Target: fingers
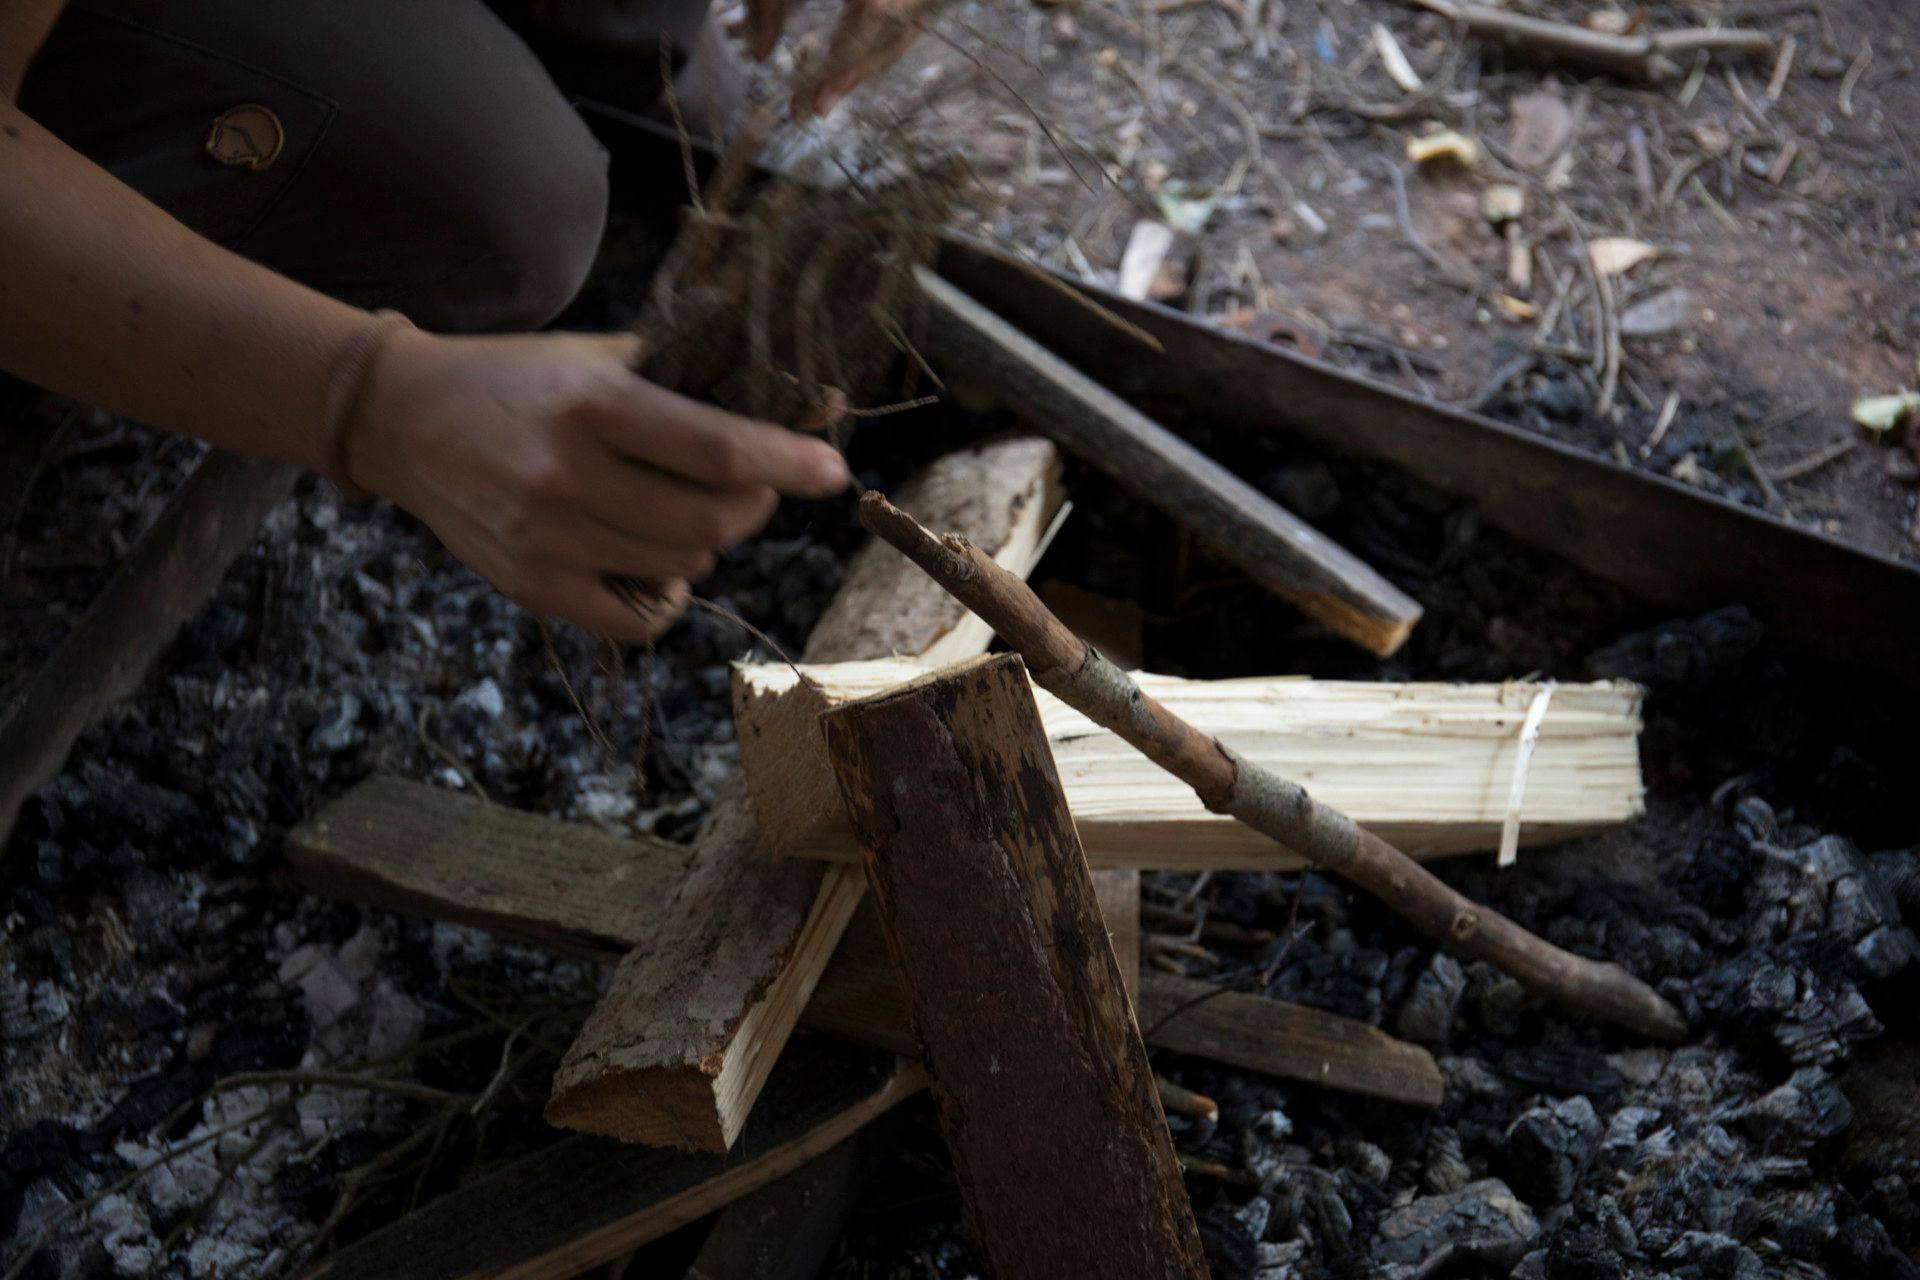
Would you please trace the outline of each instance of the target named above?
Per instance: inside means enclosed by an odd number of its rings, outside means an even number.
[[[785,429],[740,417],[686,398],[637,377],[622,381],[588,407],[593,427],[605,444],[617,454],[690,481],[718,489],[769,487],[779,492],[804,496],[825,496],[843,489],[850,479],[845,462],[829,444]]]
[[[674,581],[655,587],[652,595],[623,595],[602,578],[586,574],[561,580],[539,605],[522,600],[527,606],[596,634],[626,643],[644,644],[660,638],[683,613],[690,593],[685,582]]]
[[[825,116],[845,96],[866,79],[896,62],[920,34],[927,0],[848,0],[833,32],[826,57],[809,84],[794,96],[794,113]]]
[[[751,55],[755,60],[764,60],[773,52],[784,26],[784,0],[748,0],[749,32],[749,47]]]
[[[583,473],[583,508],[602,529],[604,537],[633,539],[671,549],[709,552],[721,550],[758,532],[776,509],[780,495],[769,485],[717,489],[696,485],[610,453],[604,464]],[[670,576],[702,576],[691,568],[677,567]]]

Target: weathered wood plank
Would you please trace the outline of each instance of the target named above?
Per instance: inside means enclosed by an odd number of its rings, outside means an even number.
[[[922,270],[917,278],[928,305],[928,341],[932,354],[956,377],[990,390],[1025,422],[1062,444],[1194,533],[1216,553],[1333,630],[1381,657],[1397,651],[1421,616],[1421,606],[1370,567],[1236,475],[1065,362],[1030,337],[930,271]]]
[[[1240,755],[1306,785],[1316,798],[1422,859],[1498,847],[1527,711],[1544,686],[1525,684],[1366,683],[1278,678],[1202,681],[1138,674],[1141,688]],[[1300,855],[1228,816],[1208,811],[1192,791],[1109,731],[1042,690],[1036,696],[1089,862],[1096,867],[1288,870],[1305,865]],[[841,861],[859,856],[828,775],[819,725],[820,712],[925,674],[925,664],[891,661],[805,666],[750,664],[735,668],[732,694],[745,774],[763,838],[784,852]],[[1529,765],[1519,832],[1523,843],[1538,844],[1617,826],[1638,816],[1645,806],[1638,747],[1643,691],[1627,681],[1554,686]]]
[[[1439,1107],[1443,1097],[1443,1079],[1430,1053],[1365,1024],[1302,1006],[1221,989],[1211,983],[1157,973],[1146,980],[1137,1005],[1141,1026],[1152,1030],[1153,1042],[1181,1052],[1246,1069],[1311,1082],[1427,1108]]]
[[[288,493],[298,470],[212,450],[193,469],[105,587],[0,719],[0,846],[32,791],[59,771],[75,741],[104,707],[134,692],[153,662],[218,585],[231,563],[251,543],[261,519]]]
[[[759,838],[742,785],[726,790],[693,852],[688,877],[646,941],[627,956],[557,1073],[547,1115],[558,1125],[645,1142],[720,1151],[733,1142],[769,1070],[810,997],[864,891],[858,869],[804,866],[774,857]],[[1011,570],[1029,572],[1061,503],[1058,454],[1044,441],[1012,439],[949,455],[902,492],[907,502],[959,525]],[[823,661],[984,648],[989,634],[888,546],[863,550],[806,649],[807,660]]]
[[[792,1047],[766,1086],[766,1104],[728,1153],[691,1154],[658,1150],[593,1136],[570,1136],[470,1184],[323,1260],[308,1273],[309,1280],[529,1280],[572,1275],[612,1261],[787,1174],[832,1149],[926,1084],[921,1067],[889,1054],[815,1037]]]
[[[824,718],[828,752],[864,853],[866,871],[934,1087],[958,1182],[989,1270],[1001,1280],[1089,1275],[1124,1280],[1209,1274],[1148,1061],[1021,661],[1012,655],[960,664],[891,692],[840,707]]]
[[[288,834],[288,861],[314,891],[519,936],[558,951],[599,959],[633,945],[633,926],[651,915],[681,885],[689,855],[688,847],[648,837],[626,839],[376,774]]]

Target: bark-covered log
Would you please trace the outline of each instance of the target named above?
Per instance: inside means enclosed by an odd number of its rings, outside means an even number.
[[[1021,661],[1010,655],[961,664],[882,696],[844,706],[825,717],[829,755],[866,856],[866,870],[936,1093],[957,1179],[990,1271],[1001,1280],[1096,1276],[1114,1280],[1206,1276],[1207,1269],[1152,1075]]]

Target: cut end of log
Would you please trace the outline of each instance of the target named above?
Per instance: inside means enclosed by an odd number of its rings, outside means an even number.
[[[651,1146],[720,1153],[731,1149],[745,1116],[728,1121],[718,1103],[723,1070],[703,1061],[697,1070],[608,1071],[567,1086],[558,1081],[543,1113],[550,1125]]]

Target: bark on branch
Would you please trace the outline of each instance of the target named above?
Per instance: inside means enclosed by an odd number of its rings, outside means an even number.
[[[1194,789],[1210,810],[1231,815],[1376,895],[1421,930],[1464,956],[1486,960],[1540,995],[1655,1038],[1676,1040],[1687,1031],[1682,1014],[1652,989],[1616,965],[1570,955],[1449,887],[1397,849],[1326,806],[1317,804],[1299,785],[1248,762],[1164,708],[1054,617],[1028,587],[958,536],[937,537],[875,492],[861,500],[861,523],[903,553],[984,620],[1025,659],[1035,683],[1127,741]]]

